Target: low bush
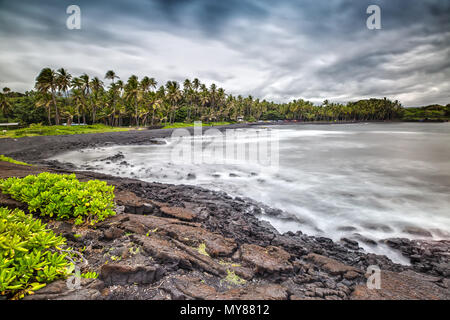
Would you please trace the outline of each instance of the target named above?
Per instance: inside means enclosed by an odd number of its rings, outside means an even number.
[[[91,180],[87,182],[81,182],[76,178],[75,174],[66,175],[47,173],[44,172],[36,176],[30,175],[24,178],[18,178],[14,177],[6,179],[0,179],[0,188],[4,194],[9,194],[14,199],[26,203],[30,212],[37,212],[42,216],[46,216],[60,220],[69,219],[75,219],[75,224],[81,224],[86,221],[92,225],[106,218],[115,214],[114,209],[114,186],[109,186],[106,182],[97,180]]]
[[[57,236],[50,230],[38,219],[17,209],[12,211],[7,208],[0,207],[0,294],[15,298],[21,298],[26,294],[30,294],[55,280],[66,276],[68,263],[65,258],[66,254],[61,251],[61,246],[65,245],[66,241],[63,237]]]

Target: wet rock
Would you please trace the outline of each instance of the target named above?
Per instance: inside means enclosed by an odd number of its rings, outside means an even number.
[[[100,160],[101,161],[105,162],[106,160],[106,163],[116,162],[125,158],[125,156],[121,153],[123,152],[120,152],[118,153],[113,156],[105,158]]]
[[[347,232],[356,231],[357,229],[356,227],[350,226],[341,226],[336,229],[339,231],[343,231]]]
[[[378,245],[376,241],[372,239],[365,237],[360,234],[356,233],[355,232],[352,236],[352,238],[356,239],[356,240],[372,246],[376,246]]]
[[[187,174],[186,178],[189,180],[191,180],[196,179],[196,175],[192,173],[188,173],[190,174]]]
[[[403,255],[409,258],[414,269],[420,272],[425,272],[431,275],[437,275],[446,277],[450,276],[449,268],[450,260],[450,241],[446,240],[437,241],[429,240],[411,240],[404,238],[392,238],[381,241],[390,247],[399,251]]]
[[[344,245],[345,246],[353,250],[358,250],[359,248],[359,246],[357,241],[346,238],[341,238],[340,240]]]
[[[411,227],[407,227],[402,230],[405,233],[417,236],[432,238],[432,234],[428,231],[424,229],[423,228],[410,226]]]
[[[365,229],[366,228],[370,230],[373,230],[387,232],[391,232],[393,231],[391,227],[388,226],[383,224],[373,223],[366,223],[362,225]]]

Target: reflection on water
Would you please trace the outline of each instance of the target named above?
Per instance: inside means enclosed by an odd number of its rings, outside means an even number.
[[[338,240],[342,237],[376,240],[391,237],[421,238],[430,236],[435,239],[450,239],[450,124],[391,123],[385,124],[313,125],[271,126],[271,130],[278,130],[280,151],[279,158],[280,167],[278,171],[267,170],[252,163],[241,162],[231,165],[175,164],[170,161],[170,153],[174,143],[169,138],[166,145],[136,146],[119,146],[72,152],[58,156],[57,160],[73,163],[79,167],[90,166],[101,172],[166,183],[197,185],[255,199],[273,207],[282,209],[294,216],[295,220],[279,220],[269,217],[261,217],[270,221],[280,232],[300,230],[308,234],[326,236]],[[121,151],[125,158],[117,162],[99,161]],[[372,246],[359,242],[368,250],[385,254],[383,246]],[[248,129],[248,134],[255,134],[257,129]]]

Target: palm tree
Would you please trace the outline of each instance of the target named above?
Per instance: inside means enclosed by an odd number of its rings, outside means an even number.
[[[113,111],[111,115],[113,121],[115,119],[116,107],[116,92],[118,91],[119,87],[115,86],[115,78],[119,78],[113,70],[108,70],[106,73],[104,78],[112,81],[110,87],[112,95],[112,107]]]
[[[72,76],[68,73],[66,69],[62,68],[61,68],[57,70],[56,79],[57,86],[59,93],[63,92],[64,94],[64,109],[68,108],[67,107],[67,104],[68,92],[71,82],[71,80]],[[70,124],[67,125],[71,125],[72,119],[71,118],[70,120]]]
[[[8,120],[9,112],[10,114],[12,108],[11,105],[11,104],[7,96],[7,93],[9,93],[9,91],[4,89],[9,89],[4,87],[3,92],[4,93],[0,93],[0,109],[2,113],[4,118],[9,122]]]
[[[58,90],[64,92],[64,93],[67,99],[68,96],[68,90],[70,86],[72,76],[68,73],[66,69],[62,68],[61,68],[57,70],[56,79],[57,86]]]
[[[80,109],[84,109],[85,101],[84,93],[83,88],[84,84],[82,79],[78,77],[74,77],[71,82],[72,88],[73,88],[72,93],[75,99],[78,99],[76,104],[76,108],[77,112],[76,111],[77,117],[77,121],[79,125],[80,123]]]
[[[95,77],[91,80],[90,85],[92,92],[91,102],[92,106],[92,124],[95,124],[97,109],[97,105],[100,99],[100,95],[103,91],[103,82],[97,77]]]
[[[136,75],[131,75],[133,76],[130,76],[125,87],[125,97],[128,101],[130,105],[134,105],[135,111],[135,122],[137,128],[139,126],[138,109],[138,103],[140,96],[141,92],[139,83],[138,78]]]
[[[60,122],[58,109],[55,95],[57,87],[57,79],[55,71],[49,68],[43,68],[40,73],[36,79],[36,83],[35,85],[36,89],[42,93],[46,93],[50,92],[51,94],[53,104],[55,111],[55,125],[59,125]],[[49,111],[48,117],[49,123],[51,126],[50,109],[48,109]]]
[[[112,82],[113,83],[114,83],[114,79],[117,78],[121,78],[117,76],[113,70],[108,70],[110,71],[107,71],[104,78],[107,79],[111,80]]]
[[[88,107],[88,98],[91,92],[90,83],[90,76],[85,73],[79,77],[81,80],[82,85],[81,89],[82,89],[84,95],[84,99],[85,103],[82,108],[81,111],[83,119],[83,123],[86,124],[86,114]],[[91,103],[91,110],[92,108],[92,101]]]
[[[183,84],[184,89],[183,91],[185,100],[188,104],[189,106],[187,114],[187,119],[186,117],[187,122],[190,122],[191,120],[192,104],[193,106],[194,93],[193,84],[189,79],[185,79],[184,83]]]
[[[169,124],[173,124],[175,120],[175,115],[177,107],[178,102],[182,99],[182,93],[181,93],[179,84],[175,81],[168,81],[166,84],[167,93],[166,96],[168,100],[170,103],[170,113]]]

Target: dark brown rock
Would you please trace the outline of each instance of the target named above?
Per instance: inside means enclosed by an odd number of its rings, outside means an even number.
[[[417,273],[409,272],[396,273],[382,270],[381,273],[381,289],[370,289],[364,284],[357,286],[351,296],[351,299],[360,300],[413,300],[417,299],[422,300],[446,300],[450,299],[450,291],[439,286],[434,283],[427,277]]]
[[[279,247],[269,246],[265,248],[257,245],[249,244],[243,244],[239,250],[240,254],[240,258],[245,262],[249,264],[254,267],[257,273],[265,273],[263,272],[271,273],[288,272],[293,271],[293,267],[289,260],[291,256],[289,253]]]
[[[132,266],[120,263],[113,264],[107,264],[102,266],[100,272],[100,279],[108,286],[114,285],[137,284],[148,284],[152,283],[160,278],[164,272],[162,268],[158,266],[142,266],[136,265]]]
[[[165,206],[160,208],[161,212],[168,216],[182,220],[188,221],[192,221],[196,216],[196,214],[191,210],[185,208],[177,207],[169,207]]]
[[[332,275],[342,275],[347,274],[347,277],[351,277],[355,274],[362,274],[362,271],[351,266],[346,265],[334,259],[313,253],[306,255],[305,259],[311,261],[322,269],[328,273]]]

